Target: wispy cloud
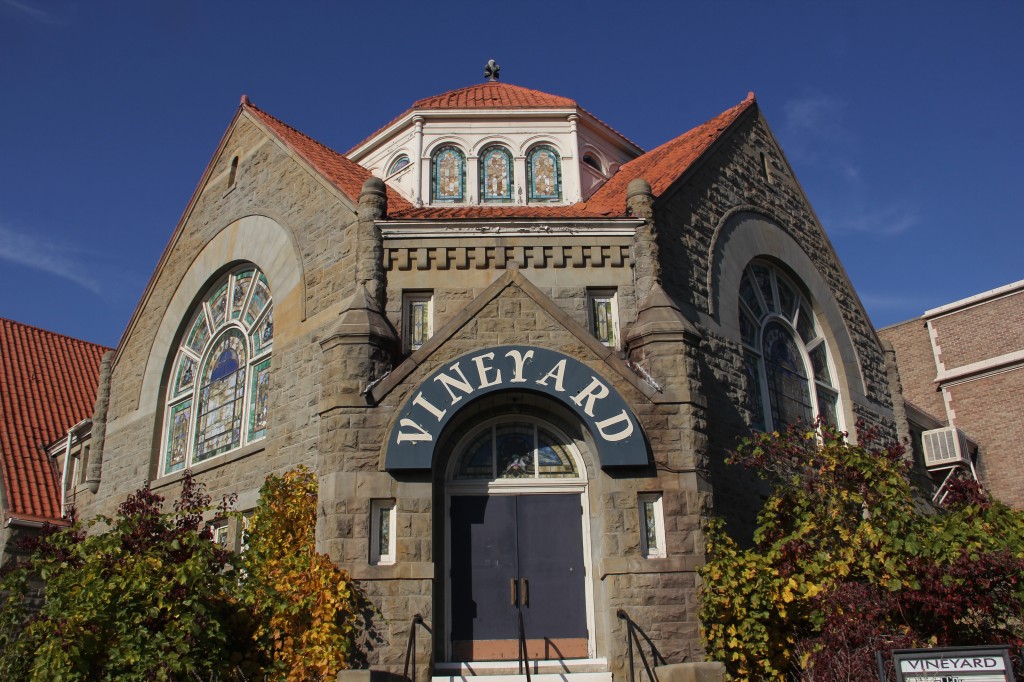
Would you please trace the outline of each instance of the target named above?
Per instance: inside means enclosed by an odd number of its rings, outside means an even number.
[[[784,129],[787,139],[787,150],[802,162],[828,166],[849,179],[859,179],[860,171],[851,156],[851,149],[856,145],[856,135],[844,122],[847,103],[843,100],[829,95],[814,94],[789,100],[783,105],[784,119]]]
[[[102,294],[99,282],[89,272],[87,264],[92,261],[84,251],[59,242],[20,232],[0,223],[0,259],[62,278],[98,295]]]
[[[67,24],[71,16],[70,8],[68,4],[61,2],[56,3],[52,2],[45,4],[31,0],[0,0],[0,7],[6,7],[26,18],[41,23],[54,26],[58,26]]]
[[[879,235],[880,236],[896,236],[911,230],[921,222],[920,208],[910,206],[892,205],[868,210],[846,210],[840,215],[830,215],[826,223],[831,231]]]

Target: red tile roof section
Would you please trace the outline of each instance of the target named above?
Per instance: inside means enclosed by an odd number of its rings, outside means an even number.
[[[350,198],[354,203],[358,202],[363,183],[373,175],[370,171],[260,109],[244,98],[242,108],[253,116],[325,178]],[[412,204],[394,190],[387,188],[389,210],[401,210],[412,208]]]
[[[389,210],[389,217],[395,219],[428,220],[522,218],[594,218],[626,216],[625,198],[628,185],[633,179],[642,178],[649,182],[656,197],[661,195],[693,165],[724,133],[741,115],[757,102],[751,92],[744,101],[682,135],[627,163],[585,202],[564,206],[537,205],[521,206],[464,206],[411,208],[406,210]]]
[[[624,210],[627,186],[633,179],[642,178],[650,183],[655,197],[660,196],[700,158],[744,112],[756,104],[756,100],[752,91],[744,101],[674,139],[623,165],[615,175],[593,194],[587,203],[589,208],[597,212],[616,210]]]
[[[578,109],[578,104],[572,99],[502,82],[495,81],[474,85],[418,100],[409,108],[351,148],[345,155],[351,154],[372,139],[417,109],[439,110],[454,109]],[[606,123],[600,122],[611,130]]]
[[[0,317],[0,466],[7,495],[5,515],[56,521],[61,518],[59,484],[44,447],[64,437],[69,428],[92,415],[98,381],[100,360],[108,348],[5,319]]]
[[[577,103],[572,99],[498,81],[481,83],[418,100],[412,105],[411,109],[476,109],[489,108],[510,109],[523,108],[527,109],[542,108],[577,108]]]

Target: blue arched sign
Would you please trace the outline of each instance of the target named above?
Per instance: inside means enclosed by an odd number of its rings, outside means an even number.
[[[648,465],[647,447],[637,419],[625,401],[612,385],[586,365],[564,354],[547,349],[525,346],[500,346],[480,350],[463,356],[435,372],[417,388],[402,408],[389,437],[385,459],[386,470],[418,470],[431,468],[435,442],[447,423],[465,404],[482,395],[505,390],[529,390],[546,394],[562,402],[575,413],[586,426],[596,443],[602,468]]]

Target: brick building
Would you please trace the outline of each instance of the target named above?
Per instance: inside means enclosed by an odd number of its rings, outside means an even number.
[[[189,467],[216,496],[237,492],[239,509],[253,507],[264,475],[304,464],[320,474],[319,546],[361,581],[380,609],[386,642],[372,652],[374,668],[400,670],[414,613],[431,627],[417,630],[421,662],[436,673],[497,669],[517,656],[520,613],[536,669],[622,676],[626,657],[620,608],[649,635],[669,662],[700,660],[696,569],[703,560],[702,521],[719,513],[742,529],[762,502],[761,489],[749,477],[724,467],[724,452],[748,431],[820,416],[850,430],[860,418],[896,433],[885,358],[861,304],[752,95],[648,153],[570,99],[493,81],[422,99],[344,155],[334,152],[243,98],[176,230],[100,383],[93,451],[86,472],[85,514],[105,513],[146,480],[160,494],[173,495]],[[210,519],[226,542],[238,542],[236,523]]]
[[[102,355],[109,350],[100,346],[9,320],[0,318],[0,520],[0,562],[7,556],[9,540],[18,535],[33,534],[45,523],[62,524],[66,504],[71,503],[82,480],[75,475],[85,471],[75,463],[89,454],[82,444],[88,437]],[[46,448],[59,442],[65,447],[54,447],[52,457]],[[71,466],[64,466],[65,459],[71,460]]]
[[[879,330],[880,337],[894,348],[917,462],[931,470],[937,485],[955,467],[976,475],[985,487],[1001,500],[1018,509],[1024,509],[1024,469],[1020,466],[1024,429],[1024,280],[926,311],[922,317]]]

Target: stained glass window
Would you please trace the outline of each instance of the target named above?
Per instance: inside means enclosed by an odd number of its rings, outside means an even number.
[[[404,310],[405,344],[409,352],[417,350],[425,344],[432,335],[432,292],[409,292],[404,294]]]
[[[457,480],[496,480],[550,478],[574,478],[579,475],[567,440],[537,423],[526,421],[508,421],[486,427],[477,433],[462,450],[452,476]]]
[[[397,555],[396,501],[392,499],[376,499],[371,501],[370,518],[370,564],[392,564],[396,562]]]
[[[589,308],[589,316],[591,331],[602,344],[612,347],[617,346],[617,322],[615,294],[615,290],[592,290],[588,292]]]
[[[411,162],[409,157],[404,154],[400,156],[392,163],[387,172],[388,176],[392,175],[409,166]]]
[[[268,425],[270,386],[270,354],[273,343],[273,308],[268,279],[251,265],[229,273],[215,283],[197,306],[186,327],[187,332],[177,350],[168,383],[165,417],[162,474],[167,475],[238,448],[243,444],[265,437]]]
[[[738,304],[741,341],[744,345],[744,381],[747,393],[746,404],[753,426],[758,429],[780,428],[798,421],[809,423],[820,417],[829,424],[838,426],[839,395],[835,388],[828,348],[812,309],[811,301],[803,294],[803,290],[771,263],[755,262],[747,267],[741,279]]]
[[[512,157],[506,149],[497,146],[493,146],[485,149],[480,156],[480,196],[486,202],[508,202],[512,201],[513,172]]]
[[[638,507],[640,519],[640,538],[641,554],[647,558],[662,558],[666,556],[663,504],[661,493],[640,493],[638,497]]]
[[[529,154],[527,163],[528,175],[528,187],[529,199],[535,201],[556,201],[561,199],[561,174],[559,158],[556,152],[551,147],[541,146],[533,149]]]
[[[451,146],[445,146],[434,153],[432,164],[432,195],[434,201],[445,202],[460,202],[464,200],[465,184],[465,157],[459,149]]]

